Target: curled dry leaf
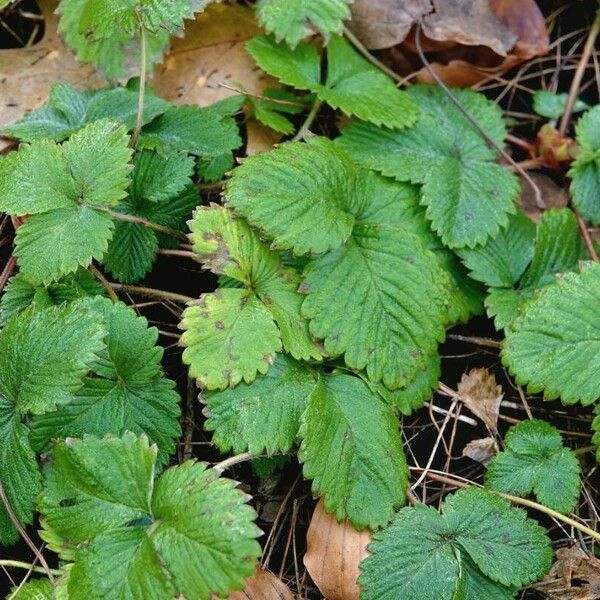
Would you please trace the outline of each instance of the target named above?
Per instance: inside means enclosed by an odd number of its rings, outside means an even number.
[[[48,98],[52,85],[58,82],[71,84],[79,88],[99,87],[106,83],[103,77],[90,66],[78,63],[76,57],[64,44],[57,31],[58,19],[54,12],[58,4],[56,0],[39,0],[38,3],[44,19],[45,26],[43,38],[31,47],[7,49],[0,49],[0,96],[2,100],[0,114],[0,128],[21,118],[27,113],[43,104]]]
[[[531,586],[551,600],[598,600],[600,596],[600,560],[582,550],[579,546],[575,545],[569,548],[561,548],[556,551],[556,560],[549,574],[541,581]]]
[[[294,600],[293,594],[285,584],[273,574],[257,567],[256,572],[245,581],[245,587],[243,591],[237,591],[232,593],[228,596],[228,600]],[[214,595],[212,600],[219,600]]]
[[[463,374],[461,380],[458,385],[457,392],[459,397],[468,409],[479,418],[480,418],[492,434],[497,434],[497,424],[500,404],[503,398],[502,386],[498,385],[493,374],[489,372],[486,368],[477,368],[472,370],[467,374]]]
[[[461,456],[470,458],[485,465],[488,463],[492,456],[493,456],[497,453],[498,449],[497,443],[493,437],[484,438],[473,440],[466,445]]]
[[[325,512],[323,501],[320,500],[314,510],[307,534],[307,550],[304,556],[304,563],[311,577],[326,600],[359,600],[360,590],[357,580],[360,573],[359,564],[368,555],[367,546],[370,541],[370,534],[368,530],[356,531],[348,521],[338,522],[334,515]]]
[[[513,67],[524,60],[547,53],[549,46],[549,40],[544,18],[535,0],[357,0],[351,7],[353,16],[351,25],[359,39],[370,49],[393,48],[384,59],[403,76],[416,72],[416,80],[430,82],[432,77],[421,64],[416,51],[413,25],[420,20],[423,33],[421,40],[423,48],[437,73],[447,84],[468,86]]]
[[[544,203],[546,209],[563,207],[567,206],[569,199],[568,195],[565,189],[559,186],[549,177],[540,173],[530,171],[529,175],[540,191],[541,197]],[[539,222],[542,213],[541,209],[537,206],[534,193],[530,184],[521,177],[521,194],[519,200],[519,207],[529,218],[535,222]]]

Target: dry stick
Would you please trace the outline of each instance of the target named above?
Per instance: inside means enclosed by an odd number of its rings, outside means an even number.
[[[213,468],[218,471],[222,471],[230,467],[235,465],[258,457],[259,456],[248,452],[236,455],[235,455],[213,465]]]
[[[33,564],[21,561],[8,559],[0,559],[0,566],[12,568],[20,568],[29,570],[29,571],[43,574],[47,574],[48,571],[42,567],[37,566]],[[48,569],[52,574],[58,576],[62,575],[62,571],[55,569]]]
[[[6,264],[4,268],[0,274],[0,292],[3,290],[14,269],[16,265],[16,257],[13,255],[11,255]]]
[[[572,207],[574,213],[586,248],[591,259],[596,262],[599,262],[599,258],[594,247],[593,242],[590,235],[588,230],[586,224],[576,208]]]
[[[585,45],[572,81],[566,106],[558,129],[560,136],[564,137],[570,121],[583,76],[588,64],[590,56],[594,48],[597,37],[600,31],[600,13],[596,17],[589,31]]]
[[[188,258],[198,261],[198,255],[192,251],[176,249],[165,249],[161,248],[158,252],[159,254],[167,256],[172,256]]]
[[[45,573],[53,586],[55,585],[53,574],[42,553],[38,549],[26,532],[15,514],[1,482],[0,483],[0,498],[5,508],[10,520],[22,538],[32,551],[39,561],[42,566]]]
[[[532,420],[533,418],[532,412],[522,388],[520,385],[517,385],[517,389],[524,409],[528,417],[528,419]]]
[[[177,303],[187,304],[196,301],[195,298],[172,292],[144,287],[127,285],[111,282],[109,284],[115,291],[134,294],[166,300],[170,300]]]
[[[522,167],[518,165],[510,155],[490,137],[487,133],[471,115],[464,108],[431,66],[423,52],[420,39],[421,27],[420,21],[416,25],[415,37],[415,41],[417,52],[427,71],[432,78],[470,123],[482,136],[486,142],[499,152],[502,157],[511,165],[515,168],[520,175],[525,179],[532,189],[537,207],[543,210],[546,206],[542,198],[539,188]]]
[[[501,347],[501,342],[489,338],[473,336],[465,336],[457,334],[449,334],[447,337],[454,340],[466,342],[481,346],[493,348],[497,349]]]
[[[186,410],[184,420],[184,442],[182,454],[182,457],[184,461],[192,458],[192,454],[193,448],[192,444],[194,424],[194,414],[193,405],[195,397],[195,384],[193,378],[188,377],[186,395]]]
[[[600,542],[600,533],[588,527],[569,517],[540,504],[527,499],[487,489],[489,492],[510,501],[510,502],[531,508],[543,513],[580,531],[591,537],[598,542]],[[483,486],[474,482],[464,482],[452,477],[428,471],[425,477],[444,484],[460,488],[476,487],[483,488]],[[423,471],[425,470],[417,467],[410,467],[411,470]]]
[[[110,299],[114,302],[118,302],[119,299],[115,292],[110,283],[99,270],[92,264],[89,265],[88,269],[92,274],[102,285],[105,289]]]

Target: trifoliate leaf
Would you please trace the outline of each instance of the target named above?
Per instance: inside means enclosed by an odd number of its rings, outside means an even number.
[[[100,260],[106,251],[113,232],[113,221],[109,215],[95,210],[84,205],[75,205],[71,207],[50,211],[42,214],[34,215],[18,228],[15,240],[15,255],[18,259],[22,273],[33,282],[45,284],[58,280],[63,275],[74,272],[80,267],[87,267],[93,259]]]
[[[326,510],[335,513],[338,520],[349,519],[358,530],[366,527],[375,528],[387,523],[396,509],[404,504],[408,477],[408,472],[397,421],[392,409],[359,378],[347,374],[320,378],[309,398],[300,433],[302,440],[299,457],[304,464],[303,471],[306,478],[313,479],[312,490],[323,498]]]
[[[163,376],[160,367],[163,349],[156,345],[159,331],[154,327],[149,328],[145,318],[137,316],[133,310],[120,303],[113,303],[106,299],[96,299],[87,305],[102,315],[108,334],[105,340],[107,348],[101,354],[97,364],[92,365],[93,376],[84,379],[82,388],[75,393],[71,402],[57,411],[38,416],[33,422],[30,439],[34,448],[39,451],[47,450],[52,439],[81,436],[85,433],[100,435],[111,433],[118,435],[127,429],[136,433],[146,433],[152,442],[157,444],[159,450],[158,461],[161,466],[167,463],[169,456],[175,449],[174,439],[180,435],[179,416],[179,398],[172,381]]]
[[[491,287],[511,287],[518,283],[534,255],[534,245],[536,228],[533,222],[520,212],[509,218],[509,225],[484,245],[473,248],[463,248],[457,252],[469,270],[471,277]]]
[[[321,353],[309,335],[307,322],[299,315],[303,298],[297,291],[300,284],[300,278],[292,269],[283,267],[278,254],[273,251],[243,219],[234,217],[229,209],[213,205],[209,207],[200,207],[194,215],[194,219],[189,223],[194,251],[202,263],[217,275],[223,275],[240,282],[255,293],[272,314],[279,328],[284,349],[298,359],[320,359]]]
[[[54,449],[54,462],[47,474],[47,484],[39,503],[44,529],[43,536],[54,544],[58,541],[64,557],[74,559],[68,583],[69,597],[75,600],[131,600],[142,597],[149,600],[168,600],[179,595],[206,600],[214,594],[224,597],[233,589],[242,589],[244,578],[252,574],[260,548],[254,539],[258,532],[253,522],[254,511],[245,504],[247,496],[234,489],[234,482],[218,477],[217,472],[202,463],[187,462],[167,470],[153,483],[155,453],[143,435],[140,439],[127,432],[122,438],[98,439],[88,435],[84,439],[59,442]]]
[[[24,585],[16,586],[11,589],[11,592],[7,598],[11,600],[54,600],[54,594],[53,587],[49,579],[29,579]]]
[[[578,458],[573,451],[564,447],[560,432],[547,422],[535,419],[522,422],[512,427],[505,436],[506,449],[496,455],[490,460],[486,477],[486,486],[492,490],[520,496],[526,496],[533,492],[539,502],[552,509],[566,514],[572,511],[578,499],[580,483],[580,470]]]
[[[442,303],[446,278],[435,255],[413,234],[404,214],[405,203],[415,198],[412,186],[395,183],[354,165],[334,144],[321,138],[313,138],[308,144],[294,143],[283,145],[274,151],[249,158],[234,173],[227,186],[226,197],[230,204],[274,240],[272,246],[293,249],[296,254],[330,252],[316,258],[306,266],[300,291],[308,295],[302,306],[302,315],[311,320],[309,329],[314,338],[323,339],[326,352],[331,355],[345,354],[346,365],[357,370],[366,368],[370,379],[383,382],[392,389],[407,385],[426,364],[442,336],[446,310]],[[265,188],[265,175],[272,184]]]
[[[346,0],[259,0],[257,4],[257,15],[259,21],[268,33],[273,33],[278,41],[284,40],[292,47],[311,33],[313,27],[326,37],[331,33],[342,34],[343,21],[350,18],[350,12]]]
[[[74,273],[66,276],[56,282],[46,286],[31,283],[22,273],[13,276],[8,282],[0,301],[0,327],[13,315],[33,304],[36,309],[69,302],[91,296],[102,295],[106,292],[103,287],[89,271],[81,268]]]
[[[503,350],[503,361],[514,375],[518,383],[525,384],[532,393],[544,391],[545,397],[549,399],[560,397],[563,403],[571,404],[579,401],[586,405],[595,401],[600,395],[600,380],[594,363],[589,357],[600,351],[600,321],[595,307],[600,298],[600,265],[591,264],[578,273],[566,273],[554,284],[543,289],[538,297],[525,306],[523,315],[516,319],[507,334]]]
[[[204,108],[193,105],[172,107],[158,118],[144,128],[138,142],[138,148],[152,148],[161,153],[179,152],[190,153],[195,155],[215,157],[240,147],[242,142],[235,119],[215,105]]]
[[[345,128],[338,143],[355,158],[386,175],[400,180],[423,184],[421,201],[427,208],[427,217],[445,245],[453,248],[470,247],[484,243],[490,236],[494,236],[508,223],[508,215],[515,212],[514,201],[519,192],[518,180],[515,175],[493,161],[498,157],[498,152],[490,146],[440,88],[415,84],[406,92],[419,107],[420,115],[416,125],[403,131],[393,131],[357,122]],[[482,95],[469,90],[452,90],[465,109],[497,144],[501,147],[506,133],[500,109]]]
[[[190,184],[194,168],[194,159],[183,153],[169,153],[166,157],[145,149],[135,155],[133,162],[134,167],[130,189],[130,196],[134,203],[144,200],[155,202],[168,199],[179,194]]]
[[[426,401],[430,400],[434,392],[437,388],[441,373],[441,359],[439,353],[430,355],[427,367],[423,370],[419,371],[414,379],[405,387],[397,390],[391,391],[381,384],[376,387],[377,392],[382,396],[385,401],[405,415],[410,415],[413,411],[422,407]]]
[[[598,199],[600,191],[600,136],[598,136],[598,129],[600,125],[600,107],[595,106],[584,114],[576,124],[576,139],[580,147],[579,153],[576,157],[568,174],[572,181],[570,188],[574,205],[579,211],[584,219],[596,225],[600,224],[600,203]]]
[[[541,89],[534,92],[533,97],[533,109],[538,115],[555,120],[561,117],[565,110],[568,100],[568,93],[554,93]],[[582,112],[590,107],[585,102],[577,98],[572,109],[573,113]]]
[[[282,349],[280,335],[272,315],[255,294],[247,289],[220,289],[213,293],[202,295],[197,304],[189,307],[184,311],[180,325],[184,332],[181,337],[181,342],[186,348],[183,353],[183,362],[189,366],[189,376],[196,378],[201,385],[209,389],[224,389],[229,386],[234,386],[242,380],[248,383],[252,382],[258,373],[265,374],[275,358],[275,354]]]
[[[249,451],[257,455],[265,452],[269,455],[286,453],[292,450],[300,425],[300,419],[306,407],[307,399],[315,386],[315,380],[311,372],[288,356],[280,354],[266,375],[258,378],[250,385],[243,383],[235,387],[219,392],[206,392],[201,395],[206,406],[205,413],[208,417],[205,423],[205,430],[214,432],[211,441],[224,453],[230,451],[237,453]]]
[[[373,123],[393,128],[407,127],[416,121],[417,107],[404,92],[397,89],[392,81],[378,69],[358,54],[346,40],[339,36],[333,36],[327,46],[327,75],[325,83],[321,83],[320,57],[314,47],[301,41],[293,50],[284,42],[277,43],[272,36],[259,36],[247,42],[246,47],[260,68],[287,84],[302,90],[309,90],[317,95],[319,99],[350,116],[355,116]]]
[[[89,311],[72,305],[67,307],[54,307],[34,312],[28,310],[11,318],[0,335],[0,478],[9,501],[19,521],[24,525],[31,524],[35,499],[40,490],[41,482],[35,455],[29,444],[29,429],[22,420],[25,413],[42,413],[68,401],[72,392],[78,387],[96,352],[100,350],[104,333],[99,320]],[[7,515],[4,506],[0,506],[0,543],[14,543],[19,537]]]
[[[503,599],[515,597],[515,588],[534,582],[549,570],[552,558],[550,543],[542,528],[521,509],[512,508],[507,501],[480,489],[471,488],[451,494],[443,504],[442,514],[438,514],[433,508],[420,504],[402,509],[388,528],[374,534],[369,557],[361,563],[362,574],[359,579],[364,600],[407,600],[418,597],[428,600],[453,600],[458,597],[476,600],[472,590],[465,597],[465,589],[495,589],[495,596],[478,596]],[[474,576],[474,581],[463,581]]]
[[[123,124],[130,130],[134,128],[137,115],[138,101],[138,91],[124,87],[120,87],[80,91],[67,84],[60,83],[53,86],[48,101],[39,108],[29,113],[19,121],[3,129],[3,134],[18,138],[23,141],[30,142],[46,138],[56,141],[62,141],[85,125],[97,120],[107,118]],[[143,124],[148,123],[169,108],[170,103],[154,95],[150,89],[146,88],[144,99]]]
[[[255,118],[268,127],[285,135],[289,135],[293,133],[295,129],[293,123],[284,115],[294,115],[300,113],[307,104],[307,99],[310,100],[311,96],[300,97],[283,89],[275,88],[269,88],[263,92],[261,97],[257,97],[249,96],[248,99],[253,109]]]

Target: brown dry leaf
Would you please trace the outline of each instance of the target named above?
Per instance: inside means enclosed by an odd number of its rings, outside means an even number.
[[[246,153],[249,156],[271,149],[277,143],[281,140],[282,134],[264,125],[255,119],[251,117],[246,123],[246,132],[247,136]]]
[[[307,534],[307,550],[304,556],[304,563],[311,577],[326,600],[359,600],[360,590],[357,580],[359,573],[359,563],[368,556],[367,546],[370,541],[370,530],[356,531],[348,521],[339,523],[334,515],[325,512],[323,503],[321,499],[314,510]]]
[[[549,177],[540,173],[530,171],[529,175],[539,189],[541,194],[542,199],[546,208],[557,208],[567,206],[569,199],[567,191],[563,188],[559,186]],[[536,203],[534,193],[530,184],[521,177],[521,194],[519,200],[519,207],[529,218],[535,222],[539,222],[542,212]]]
[[[207,106],[238,92],[222,86],[243,87],[248,93],[259,94],[266,88],[277,85],[276,81],[265,74],[259,69],[245,49],[244,43],[261,32],[254,18],[254,12],[251,8],[239,5],[212,4],[194,20],[186,23],[184,38],[172,39],[171,50],[162,63],[156,66],[151,82],[156,93],[175,103]]]
[[[57,6],[57,0],[39,0],[38,3],[45,21],[45,32],[41,41],[31,47],[0,50],[0,97],[2,101],[0,108],[0,128],[21,118],[27,113],[43,104],[47,100],[52,85],[59,82],[68,83],[79,88],[99,87],[107,82],[89,65],[80,64],[64,44],[57,31],[58,17],[54,13]]]
[[[579,546],[575,545],[569,548],[561,548],[556,551],[556,560],[549,574],[540,582],[531,586],[551,600],[600,600],[600,560],[586,553]]]
[[[228,600],[294,600],[294,596],[288,587],[279,579],[273,574],[257,567],[256,572],[245,581],[245,589],[242,591],[237,591],[232,593],[228,596]],[[214,595],[212,600],[218,600]]]
[[[459,397],[470,411],[483,421],[486,426],[491,433],[496,434],[498,417],[500,404],[503,398],[502,386],[498,385],[493,374],[489,372],[486,368],[477,368],[472,370],[467,374],[463,374],[457,388],[457,392]]]
[[[474,440],[468,443],[463,450],[462,456],[470,458],[485,465],[488,463],[492,456],[496,454],[498,450],[497,444],[494,438],[490,437],[483,438]]]

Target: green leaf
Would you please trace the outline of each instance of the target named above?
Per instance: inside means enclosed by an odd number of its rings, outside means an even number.
[[[408,472],[397,421],[392,409],[359,378],[347,375],[321,377],[309,398],[300,433],[302,440],[298,458],[304,463],[303,470],[305,478],[313,479],[312,490],[323,497],[326,511],[335,513],[338,520],[348,518],[358,530],[366,527],[375,528],[387,523],[396,509],[404,504],[408,478]]]
[[[584,114],[576,124],[576,139],[581,149],[573,162],[568,174],[571,179],[570,190],[575,207],[579,210],[583,219],[596,225],[600,225],[600,203],[598,199],[600,192],[600,137],[597,132],[600,125],[600,107],[595,106]]]
[[[268,33],[273,33],[278,41],[285,40],[291,47],[295,46],[298,42],[312,33],[313,27],[326,37],[331,33],[342,34],[343,21],[350,18],[350,12],[346,0],[259,0],[257,4],[257,13],[258,19]]]
[[[257,98],[249,95],[248,99],[253,109],[255,118],[265,125],[285,135],[289,135],[293,133],[295,128],[293,124],[285,115],[294,115],[300,113],[307,104],[307,100],[310,100],[311,96],[306,96],[300,97],[283,89],[275,88],[269,88],[262,92],[262,97]]]
[[[142,597],[149,600],[168,600],[179,595],[206,600],[214,593],[224,597],[231,589],[242,589],[244,578],[252,574],[260,548],[254,539],[258,532],[253,522],[254,511],[245,504],[246,496],[234,489],[234,482],[217,476],[217,472],[202,463],[187,462],[167,470],[153,483],[155,453],[143,435],[140,439],[127,432],[122,438],[97,439],[91,436],[57,444],[54,449],[54,462],[47,474],[46,486],[39,503],[44,529],[43,536],[54,544],[60,539],[64,558],[74,559],[68,583],[69,598],[76,600],[131,600]]]
[[[15,240],[15,255],[19,261],[21,272],[30,280],[36,283],[47,284],[90,264],[93,259],[101,260],[108,247],[113,231],[113,222],[109,215],[92,209],[84,205],[74,205],[70,207],[51,211],[31,217],[18,228]]]
[[[94,356],[101,349],[103,332],[99,321],[91,312],[72,305],[67,307],[54,307],[34,312],[28,310],[11,318],[0,334],[0,440],[0,478],[9,501],[21,524],[26,525],[32,522],[35,499],[41,488],[41,480],[35,454],[29,444],[29,429],[22,419],[25,412],[39,414],[69,400],[71,392],[78,387]],[[4,506],[0,506],[0,543],[15,543],[19,537],[6,512]]]
[[[558,430],[545,421],[535,419],[522,422],[510,428],[505,437],[506,449],[493,457],[488,465],[486,477],[486,486],[492,490],[520,496],[526,496],[533,492],[539,502],[556,511],[567,514],[573,510],[579,496],[580,480],[580,471],[579,462],[574,452],[563,446],[563,441]]]
[[[214,157],[211,156],[198,159],[197,166],[197,171],[198,175],[204,182],[211,183],[215,183],[223,179],[226,173],[235,167],[235,160],[231,151],[229,151]]]
[[[32,304],[38,309],[69,302],[91,296],[102,295],[106,292],[103,287],[89,271],[81,268],[74,273],[66,276],[56,282],[46,286],[32,283],[21,273],[10,278],[0,300],[0,326],[4,325],[11,316],[22,311]]]
[[[85,125],[97,120],[107,118],[123,124],[131,131],[134,127],[137,115],[138,91],[124,87],[119,87],[80,91],[65,83],[59,83],[52,87],[48,101],[38,109],[32,111],[20,120],[2,130],[3,134],[18,138],[23,141],[30,142],[46,138],[56,141],[62,141]],[[146,124],[168,109],[170,104],[166,101],[154,95],[147,86],[144,98],[144,108],[142,122]]]
[[[503,361],[513,374],[519,384],[525,384],[533,394],[543,390],[546,398],[551,399],[560,397],[563,403],[570,404],[579,401],[586,405],[595,401],[600,395],[600,380],[594,364],[589,357],[600,351],[600,320],[595,307],[600,299],[600,265],[592,264],[582,269],[580,273],[565,273],[555,284],[545,287],[537,297],[526,305],[523,314],[515,320],[507,334],[503,349]]]
[[[532,583],[542,577],[550,568],[552,557],[550,542],[542,528],[521,509],[512,508],[507,501],[480,489],[470,488],[452,494],[444,501],[442,514],[438,514],[433,508],[420,504],[402,509],[389,527],[374,534],[369,557],[361,563],[362,574],[359,579],[363,600],[396,600],[418,598],[426,600],[442,600],[492,598],[496,599],[515,598],[515,588]],[[494,595],[476,596],[474,590],[493,590]]]
[[[266,452],[269,456],[291,452],[300,426],[300,419],[306,407],[307,398],[315,386],[315,381],[310,371],[289,357],[280,353],[266,375],[258,378],[250,385],[243,383],[235,387],[219,392],[206,392],[202,394],[202,399],[206,406],[205,411],[206,416],[205,429],[213,432],[212,441],[223,454],[231,450],[236,454],[248,451],[256,455]]]
[[[533,97],[533,109],[539,115],[554,120],[560,118],[565,111],[568,99],[568,93],[554,93],[541,89],[534,92]],[[573,113],[582,112],[590,107],[583,101],[576,98],[572,111]]]
[[[494,319],[495,327],[499,330],[509,327],[516,317],[520,314],[525,303],[535,297],[536,291],[530,289],[520,290],[509,288],[491,288],[485,300],[485,304],[488,316]]]
[[[517,213],[509,218],[509,225],[483,246],[472,248],[462,248],[457,252],[470,272],[471,277],[491,287],[511,287],[518,283],[533,257],[536,227],[534,223],[522,213]]]
[[[138,142],[138,148],[152,148],[163,154],[174,152],[190,153],[195,155],[215,157],[240,147],[242,143],[236,122],[230,115],[215,105],[205,108],[194,105],[186,105],[171,108],[158,118],[144,128]]]
[[[159,366],[164,350],[156,344],[159,331],[154,327],[149,327],[145,318],[137,316],[135,312],[121,303],[113,303],[107,299],[96,299],[88,305],[101,315],[108,333],[105,341],[107,348],[100,356],[97,364],[92,366],[93,376],[86,377],[70,403],[56,411],[37,416],[32,423],[30,440],[36,451],[47,451],[52,439],[72,437],[80,437],[86,433],[100,435],[111,433],[118,435],[127,430],[137,433],[146,433],[152,442],[158,444],[158,466],[166,465],[169,457],[175,450],[174,439],[180,435],[179,416],[179,396],[175,389],[174,382],[164,377]]]
[[[416,85],[410,87],[407,94],[419,108],[420,116],[415,126],[402,131],[393,131],[358,122],[345,128],[338,143],[356,159],[386,175],[400,180],[423,184],[421,201],[427,208],[427,217],[445,245],[453,248],[470,247],[484,243],[508,224],[508,215],[515,212],[514,201],[519,191],[518,180],[515,175],[493,161],[498,158],[498,154],[438,87]],[[496,144],[502,146],[506,134],[500,109],[482,95],[469,90],[453,90],[453,94]]]
[[[596,405],[594,412],[594,417],[592,423],[592,429],[593,433],[592,442],[596,447],[596,458],[597,462],[600,462],[600,409],[598,408],[600,405]]]
[[[218,290],[211,294],[203,294],[197,304],[189,307],[184,311],[180,326],[184,331],[180,339],[185,348],[182,361],[189,366],[189,376],[196,378],[201,386],[211,389],[224,389],[229,386],[234,386],[243,380],[247,383],[252,382],[258,373],[265,374],[275,358],[275,354],[282,349],[280,335],[271,313],[253,293],[247,290],[230,288]]]
[[[315,93],[319,99],[350,116],[355,116],[373,123],[393,128],[406,127],[414,123],[417,117],[417,107],[405,93],[397,89],[389,78],[365,59],[342,37],[334,35],[327,46],[327,77],[325,83],[321,83],[320,59],[316,49],[309,44],[301,42],[293,49],[283,42],[277,43],[272,36],[258,36],[247,43],[246,48],[261,69],[288,85]]]
[[[54,600],[54,596],[53,587],[49,579],[29,579],[23,586],[15,586],[11,589],[11,593],[7,598],[10,600]]]

